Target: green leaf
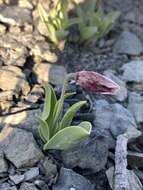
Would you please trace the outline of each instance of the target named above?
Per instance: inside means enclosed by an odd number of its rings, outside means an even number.
[[[120,14],[117,10],[116,12],[112,12],[107,15],[106,16],[104,19],[104,24],[103,24],[105,29],[104,30],[104,35],[108,33],[112,28],[114,23],[120,15]]]
[[[57,98],[54,90],[52,86],[50,84],[51,90],[51,104],[50,113],[47,119],[46,120],[47,124],[48,123],[50,131],[50,138],[53,133],[52,129],[53,129],[54,114],[54,110],[57,102]]]
[[[72,18],[70,19],[69,20],[68,27],[74,25],[74,24],[78,24],[81,23],[81,19],[79,18]]]
[[[45,120],[49,117],[51,108],[52,93],[52,90],[50,89],[52,89],[50,85],[48,84],[46,85],[45,86],[45,98],[44,107],[42,115],[42,119]]]
[[[68,92],[70,93],[65,93],[64,98],[65,99],[76,94],[76,92]]]
[[[85,2],[84,5],[84,11],[86,11],[90,13],[94,12],[96,8],[96,6],[97,0],[89,0]]]
[[[76,12],[78,16],[81,20],[83,22],[84,21],[85,13],[84,11],[83,13],[81,6],[79,5],[77,5]]]
[[[85,122],[82,122],[78,125],[84,128],[85,130],[90,131],[92,127],[91,123],[87,121],[83,121]]]
[[[78,126],[71,126],[66,128],[65,128],[61,130],[52,137],[44,146],[44,150],[50,149],[54,149],[65,150],[71,148],[77,144],[83,139],[90,135],[91,129],[92,128],[88,129],[88,130],[82,127]]]
[[[39,130],[39,134],[41,138],[44,142],[48,142],[49,140],[49,135],[50,137],[49,131],[49,127],[46,121],[42,120],[39,116],[38,120],[40,125],[41,126],[37,129]]]
[[[76,113],[82,106],[86,104],[86,101],[81,101],[79,102],[78,102],[73,105],[68,109],[63,118],[60,124],[60,129],[62,129],[69,126],[71,124],[72,120]]]
[[[56,34],[59,40],[63,40],[68,36],[69,32],[65,30],[60,30],[56,32]]]
[[[56,29],[52,20],[50,17],[43,8],[41,4],[39,2],[38,7],[38,11],[42,21],[45,25],[50,36],[51,41],[56,44],[58,43],[58,40],[56,34]]]
[[[83,27],[81,30],[81,40],[84,41],[91,39],[96,33],[97,31],[97,27],[95,26],[86,26],[88,27]]]

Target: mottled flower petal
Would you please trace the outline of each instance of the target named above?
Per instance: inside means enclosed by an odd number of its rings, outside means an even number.
[[[116,93],[119,91],[120,87],[114,82],[110,79],[96,72],[90,71],[82,71],[74,73],[74,79],[75,79],[77,84],[83,88],[83,89],[98,93],[112,95],[118,94]]]

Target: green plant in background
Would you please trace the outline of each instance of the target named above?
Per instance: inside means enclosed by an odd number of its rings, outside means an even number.
[[[90,0],[86,1],[83,5],[77,5],[76,11],[78,19],[81,21],[78,23],[80,35],[80,41],[82,42],[86,41],[87,42],[91,40],[91,39],[95,39],[97,40],[107,34],[112,28],[114,23],[118,17],[119,17],[120,13],[116,11],[108,14],[104,14],[103,9],[102,11],[101,7],[97,7],[97,0]]]
[[[77,126],[72,126],[71,124],[72,120],[76,113],[82,106],[86,104],[86,101],[81,101],[77,103],[76,103],[69,108],[63,117],[62,116],[64,99],[71,95],[70,93],[65,93],[66,85],[68,83],[68,79],[66,79],[64,84],[63,87],[60,99],[58,101],[54,91],[54,90],[50,84],[45,85],[45,98],[44,109],[42,115],[38,118],[40,125],[39,130],[39,134],[44,143],[44,150],[51,149],[58,149],[63,150],[68,149],[79,143],[81,140],[89,135],[91,131],[91,126],[90,122],[84,121],[86,122],[82,122]]]
[[[68,9],[68,0],[58,0],[54,5],[49,11],[49,13],[47,13],[44,9],[41,4],[38,5],[38,9],[40,17],[42,21],[45,25],[50,38],[52,42],[56,45],[58,45],[60,41],[64,41],[66,38],[68,34],[68,30],[69,26],[73,25],[73,24],[77,23],[77,20],[75,19],[69,19],[68,14],[67,7]]]

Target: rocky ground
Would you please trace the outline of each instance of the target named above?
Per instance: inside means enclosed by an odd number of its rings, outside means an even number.
[[[128,180],[131,190],[143,190],[143,141],[142,137],[143,125],[143,13],[143,4],[142,0],[109,0],[102,3],[106,11],[117,10],[121,10],[121,15],[120,19],[111,33],[97,44],[93,43],[88,46],[82,47],[75,43],[73,38],[69,36],[69,42],[62,52],[51,50],[46,34],[41,25],[36,8],[37,0],[0,0],[0,116],[0,127],[1,131],[0,136],[0,190],[107,190],[112,190],[112,176],[116,162],[115,149],[117,138],[122,134],[130,133],[128,144]],[[64,77],[66,73],[85,69],[97,71],[106,75],[120,85],[121,89],[119,94],[114,97],[110,97],[101,95],[89,94],[80,90],[73,84],[70,85],[68,91],[77,91],[77,94],[65,102],[65,110],[73,103],[82,99],[86,99],[90,102],[89,106],[81,110],[76,117],[74,123],[84,119],[92,122],[93,128],[91,136],[72,150],[62,152],[56,151],[42,152],[42,143],[37,132],[38,124],[36,118],[41,112],[44,95],[43,83],[49,81],[55,86],[58,95]]]

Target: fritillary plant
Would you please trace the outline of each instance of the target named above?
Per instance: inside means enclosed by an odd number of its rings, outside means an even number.
[[[84,3],[85,4],[77,5],[76,12],[78,17],[76,18],[80,20],[78,23],[78,24],[80,35],[80,41],[83,42],[89,42],[93,39],[97,40],[109,33],[110,30],[112,29],[115,22],[119,16],[121,14],[117,11],[111,12],[105,15],[100,5],[99,8],[97,5],[98,1],[96,0],[89,0]]]
[[[116,11],[106,14],[104,14],[99,2],[101,1],[97,0],[88,0],[81,4],[78,4],[74,1],[76,13],[77,16],[73,18],[69,17],[68,9],[68,5],[69,1],[67,0],[59,0],[55,1],[54,6],[47,12],[39,2],[38,8],[39,14],[42,21],[46,27],[50,39],[53,44],[58,47],[58,44],[60,44],[60,42],[65,42],[69,33],[69,29],[71,26],[76,24],[78,28],[80,35],[79,34],[80,41],[81,43],[85,42],[89,42],[93,39],[97,40],[106,35],[112,28],[120,13]]]
[[[45,10],[42,5],[42,4],[39,3],[38,5],[38,9],[40,17],[42,21],[46,27],[48,33],[51,40],[53,44],[57,46],[61,41],[65,41],[66,38],[69,32],[68,33],[68,28],[72,25],[77,23],[78,21],[78,19],[75,19],[69,18],[67,9],[68,5],[68,0],[57,0],[54,5],[47,14],[47,12]]]
[[[86,121],[81,122],[77,125],[78,126],[72,125],[72,121],[77,112],[80,108],[86,104],[86,101],[80,101],[71,106],[67,111],[63,117],[63,106],[65,98],[66,98],[73,94],[74,93],[66,93],[66,87],[70,79],[74,79],[76,81],[77,85],[80,85],[83,89],[98,93],[105,94],[113,95],[116,94],[119,89],[119,86],[111,80],[104,76],[95,72],[85,71],[69,74],[66,78],[63,86],[61,95],[59,99],[57,99],[56,95],[53,88],[50,84],[45,85],[45,99],[44,108],[42,114],[38,119],[40,124],[39,130],[39,134],[41,138],[44,143],[44,150],[52,149],[56,149],[63,150],[69,149],[76,145],[82,140],[90,135],[92,126],[90,122]]]

